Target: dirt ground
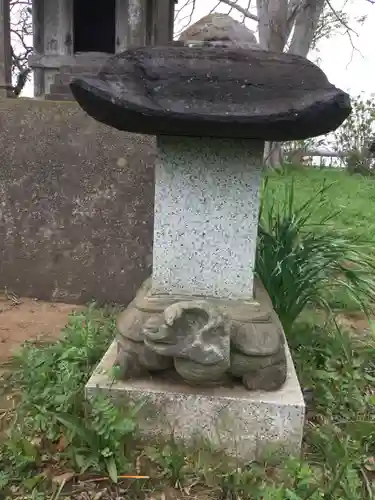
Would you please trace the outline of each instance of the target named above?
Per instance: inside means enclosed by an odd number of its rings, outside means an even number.
[[[363,313],[359,312],[355,313],[340,314],[337,319],[339,324],[340,325],[353,330],[358,334],[371,333],[371,326],[368,319]],[[374,316],[371,321],[374,325],[375,318]]]
[[[79,310],[82,307],[60,303],[49,303],[33,299],[23,298],[1,294],[0,297],[0,362],[8,358],[12,353],[15,350],[27,340],[50,340],[58,337],[62,328],[66,325],[69,313],[75,310]]]

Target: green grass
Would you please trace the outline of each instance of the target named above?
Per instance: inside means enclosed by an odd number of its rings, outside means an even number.
[[[338,231],[349,238],[360,240],[364,252],[371,257],[375,257],[375,178],[348,174],[345,170],[289,167],[279,172],[272,172],[267,175],[267,198],[265,202],[265,211],[269,210],[272,202],[280,206],[285,198],[285,186],[294,183],[295,188],[294,193],[296,207],[301,206],[314,196],[323,186],[330,186],[326,198],[326,202],[317,207],[310,221],[317,223],[332,212],[336,212],[329,223],[333,231]],[[358,310],[358,303],[345,289],[337,289],[326,298],[333,309],[351,312]]]
[[[301,205],[314,195],[324,185],[332,185],[329,191],[328,204],[314,214],[316,222],[332,211],[341,211],[330,221],[335,229],[342,230],[351,236],[367,240],[369,253],[375,255],[375,179],[356,175],[349,175],[346,171],[331,169],[294,168],[278,173],[273,173],[268,176],[269,180],[268,188],[272,191],[276,200],[283,200],[285,184],[294,180],[296,203]]]
[[[369,315],[371,310],[371,304],[375,302],[375,263],[373,257],[368,255],[367,246],[332,226],[332,219],[336,213],[327,204],[331,189],[331,185],[323,186],[301,204],[296,198],[297,189],[293,180],[286,182],[279,199],[275,199],[266,180],[264,187],[258,232],[256,263],[256,271],[267,291],[286,331],[290,331],[292,324],[307,307],[325,309],[328,315],[332,315],[332,299],[337,304],[337,294],[345,295],[355,303],[357,308],[361,309]],[[316,212],[321,212],[320,218],[316,219]]]

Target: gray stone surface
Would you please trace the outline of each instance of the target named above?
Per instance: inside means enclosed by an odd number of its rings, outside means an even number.
[[[233,329],[231,337],[232,342],[237,349],[246,355],[253,356],[268,356],[273,355],[279,351],[281,343],[281,337],[278,331],[276,331],[273,324],[265,323],[237,323]]]
[[[119,366],[121,370],[121,377],[124,379],[133,378],[147,373],[161,370],[165,370],[173,366],[173,361],[172,359],[158,354],[149,348],[142,342],[135,342],[128,339],[122,338],[118,346],[118,351],[122,353],[119,357]]]
[[[258,49],[259,45],[253,32],[245,26],[245,24],[235,20],[230,15],[214,12],[204,17],[190,26],[180,35],[179,40],[186,42],[207,41],[211,41],[224,42],[229,45],[251,49]]]
[[[240,385],[228,388],[217,387],[211,388],[190,387],[169,379],[142,378],[130,381],[114,381],[110,375],[117,353],[117,343],[114,342],[86,385],[86,396],[91,398],[98,394],[107,394],[119,405],[131,402],[146,402],[138,417],[138,422],[141,434],[147,439],[169,440],[172,431],[177,440],[181,440],[188,444],[197,444],[197,438],[207,439],[224,452],[247,461],[269,457],[270,450],[298,456],[300,452],[303,432],[305,405],[289,351],[287,348],[287,380],[282,388],[274,392],[250,392]]]
[[[254,372],[268,368],[277,364],[283,363],[285,367],[285,350],[283,349],[271,356],[248,356],[237,350],[232,345],[231,354],[231,360],[230,373],[234,376],[239,378],[243,377],[250,372],[250,376],[254,376]],[[277,377],[275,381],[280,387],[280,381],[284,381],[285,377]],[[267,389],[264,386],[263,389]]]
[[[285,362],[283,362],[265,367],[259,370],[254,370],[254,372],[248,372],[243,376],[242,381],[245,387],[250,391],[260,390],[271,391],[277,390],[279,387],[279,380],[285,379],[287,375]]]
[[[122,133],[101,125],[85,115],[75,103],[58,103],[28,99],[0,99],[0,289],[6,288],[18,294],[49,300],[83,303],[93,299],[102,302],[117,302],[125,305],[132,300],[137,289],[150,272],[152,246],[155,144],[153,138]]]
[[[55,76],[47,94],[45,96],[46,99],[53,100],[69,100],[74,101],[74,98],[70,91],[69,84],[72,80],[74,78],[80,75],[93,76],[99,72],[102,66],[106,61],[110,54],[100,53],[85,53],[83,54],[78,54],[71,57],[72,61],[70,65],[61,66]]]
[[[152,287],[155,293],[180,294],[237,299],[247,299],[253,297],[253,274],[256,244],[259,204],[259,193],[263,147],[262,141],[190,138],[164,137],[158,138],[159,154],[156,167],[154,238]]]

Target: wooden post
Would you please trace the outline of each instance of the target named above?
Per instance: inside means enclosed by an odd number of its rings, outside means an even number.
[[[10,31],[10,13],[9,0],[0,0],[0,98],[9,97],[13,95],[13,91],[11,77],[11,54]]]
[[[39,55],[44,53],[44,0],[32,0],[32,15],[33,37],[33,53]],[[37,97],[43,96],[45,93],[44,80],[44,73],[42,68],[33,68],[34,88],[34,96]]]
[[[116,50],[115,48],[116,53],[120,52],[124,50],[128,47],[128,33],[129,29],[126,21],[128,18],[128,4],[127,0],[116,0]]]
[[[170,42],[173,38],[174,10],[174,0],[154,0],[154,21],[153,26],[154,30],[153,43],[156,45],[162,45]]]
[[[129,25],[128,32],[128,47],[141,46],[145,45],[146,35],[146,0],[128,0],[128,21]]]

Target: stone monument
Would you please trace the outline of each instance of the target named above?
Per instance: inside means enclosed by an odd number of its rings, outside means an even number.
[[[143,434],[168,437],[172,426],[176,437],[190,443],[198,435],[210,439],[227,452],[247,460],[262,457],[271,445],[281,446],[290,453],[298,453],[301,443],[304,414],[304,404],[282,328],[265,291],[254,275],[260,188],[264,142],[296,140],[327,133],[340,125],[351,111],[349,96],[331,85],[322,71],[306,59],[296,56],[235,47],[213,46],[211,42],[179,44],[128,50],[109,59],[96,78],[76,79],[71,85],[73,95],[84,110],[95,119],[123,131],[156,135],[159,153],[155,169],[154,247],[152,276],[139,291],[134,300],[118,318],[118,339],[86,387],[89,397],[97,390],[105,390],[115,397],[146,401],[150,412],[139,425]],[[111,385],[105,372],[117,360],[122,381]]]
[[[235,20],[230,15],[216,12],[209,14],[190,26],[180,34],[179,40],[186,43],[204,41],[210,41],[213,46],[221,42],[228,42],[235,47],[254,49],[260,48],[254,34],[245,24]]]

